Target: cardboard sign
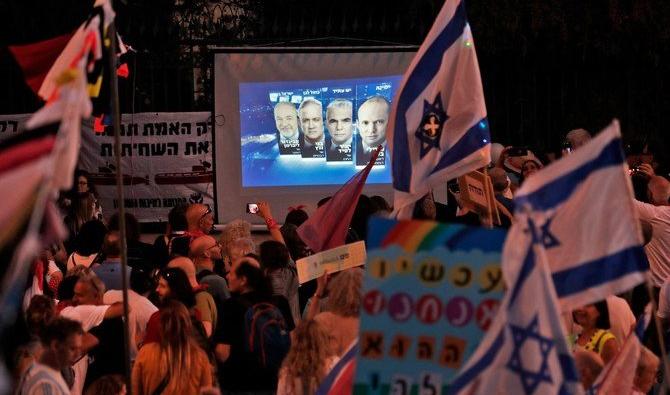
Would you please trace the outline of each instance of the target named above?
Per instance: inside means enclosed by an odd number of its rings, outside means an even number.
[[[491,323],[503,294],[503,279],[499,262],[506,232],[499,229],[492,230],[424,221],[395,221],[378,218],[370,220],[368,245],[369,251],[362,300],[359,351],[354,389],[354,394],[443,394],[451,380],[476,348]]]
[[[346,245],[325,251],[300,259],[296,262],[300,284],[318,278],[326,271],[332,273],[344,270],[350,268],[364,265],[366,261],[366,253],[365,242],[359,241],[354,243]]]

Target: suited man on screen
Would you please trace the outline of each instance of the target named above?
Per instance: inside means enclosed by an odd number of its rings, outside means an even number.
[[[324,150],[325,138],[322,107],[321,102],[312,98],[304,99],[300,105],[298,111],[301,130],[300,139],[300,147],[303,158],[324,158],[325,154]]]
[[[294,105],[288,102],[278,102],[274,108],[274,117],[277,130],[280,154],[287,155],[300,154],[298,119],[298,113]]]
[[[390,104],[388,100],[382,96],[377,95],[369,98],[359,107],[357,124],[358,128],[358,135],[356,147],[356,165],[366,165],[369,161],[372,155],[372,151],[376,149],[378,145],[386,146],[386,130],[390,108]],[[385,158],[385,148],[377,158],[375,165],[383,165]]]
[[[339,162],[352,160],[353,113],[353,105],[351,101],[343,99],[335,99],[327,106],[326,115],[328,134],[326,138],[326,157],[327,161],[335,161]]]

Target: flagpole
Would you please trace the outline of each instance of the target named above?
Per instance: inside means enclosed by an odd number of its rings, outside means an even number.
[[[119,225],[120,244],[121,254],[121,277],[122,281],[123,311],[124,322],[123,329],[124,333],[125,365],[125,378],[127,394],[132,395],[130,356],[129,317],[127,252],[126,227],[123,183],[121,159],[120,124],[120,116],[118,90],[116,46],[117,46],[115,21],[111,21],[107,31],[110,43],[108,48],[109,66],[112,126],[114,133],[114,151],[116,163],[116,177]]]

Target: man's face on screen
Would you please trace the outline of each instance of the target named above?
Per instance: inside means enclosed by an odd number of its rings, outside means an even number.
[[[297,138],[298,130],[298,123],[297,110],[293,105],[286,103],[280,103],[275,106],[274,111],[276,126],[282,137],[289,139],[293,139]]]
[[[363,141],[368,147],[374,147],[384,142],[386,135],[386,127],[388,119],[388,115],[389,105],[382,101],[372,101],[368,100],[358,109],[358,128]]]
[[[352,120],[352,108],[345,106],[339,106],[337,107],[333,107],[327,110],[327,127],[333,143],[340,145],[349,141],[353,133]]]
[[[302,131],[304,133],[305,139],[311,143],[315,143],[322,140],[324,133],[324,127],[323,123],[322,110],[320,106],[316,104],[309,103],[304,106],[303,107],[300,112],[300,119]]]

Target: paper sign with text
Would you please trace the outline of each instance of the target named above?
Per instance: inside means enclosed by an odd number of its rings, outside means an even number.
[[[318,278],[326,271],[332,273],[359,266],[364,265],[366,261],[366,253],[365,242],[360,241],[353,243],[325,251],[300,259],[296,262],[300,284]]]
[[[396,221],[378,218],[372,218],[369,227],[368,252],[362,302],[358,360],[354,390],[354,394],[395,394],[404,395],[430,393],[435,394],[445,393],[450,381],[476,348],[491,323],[503,294],[503,280],[499,262],[506,231],[444,224],[427,221]]]

